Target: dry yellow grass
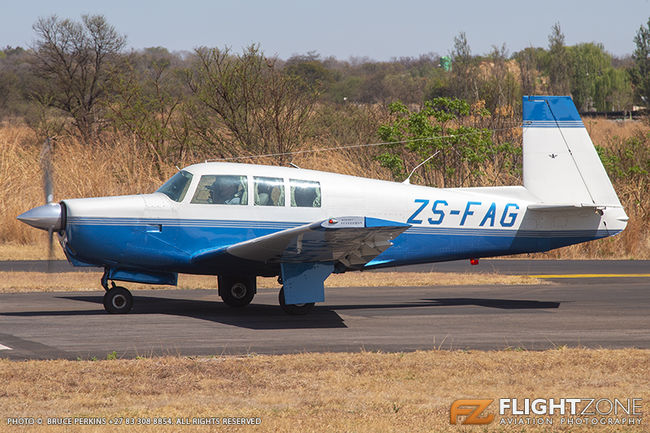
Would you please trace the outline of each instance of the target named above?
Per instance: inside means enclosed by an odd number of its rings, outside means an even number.
[[[368,272],[356,272],[331,275],[325,282],[325,287],[366,287],[389,286],[438,286],[461,285],[491,285],[502,284],[511,285],[550,284],[545,281],[522,275],[477,274],[385,272],[380,273]],[[52,292],[67,291],[93,291],[102,290],[99,283],[102,273],[94,272],[44,273],[38,272],[0,272],[0,293],[14,293],[40,291]],[[131,283],[124,283],[132,290],[155,289],[161,290],[178,288],[185,289],[214,289],[218,286],[215,276],[179,275],[178,287],[170,286],[159,286]],[[276,278],[266,278],[258,277],[258,289],[280,289]]]
[[[47,234],[43,231],[37,231],[41,236],[32,243],[26,244],[20,244],[12,242],[3,244],[0,244],[0,261],[33,260],[48,260],[48,247]],[[55,246],[53,249],[55,260],[66,260],[65,255],[55,239]]]
[[[488,352],[434,351],[406,353],[337,353],[205,358],[168,358],[91,361],[38,361],[14,362],[0,359],[0,431],[57,432],[72,431],[95,432],[118,431],[142,432],[175,431],[348,432],[521,432],[582,431],[586,429],[561,427],[556,414],[553,427],[501,426],[496,422],[487,427],[466,427],[449,424],[449,407],[455,399],[472,398],[496,399],[503,398],[642,398],[643,425],[629,427],[599,426],[587,428],[591,432],[647,432],[647,403],[650,396],[650,350],[592,350],[559,348],[543,352],[511,351]],[[155,417],[185,418],[202,417],[252,417],[261,419],[260,426],[153,426],[29,426],[24,429],[6,426],[6,418],[19,416],[39,418],[68,417],[142,418],[151,420]],[[497,414],[494,402],[487,412]]]
[[[635,136],[639,131],[643,130],[647,131],[647,125],[642,120],[632,121],[626,120],[624,121],[599,118],[584,118],[583,122],[592,140],[596,145],[605,146],[615,137],[626,139]]]
[[[172,166],[166,167],[166,171],[161,174],[156,172],[152,159],[140,148],[128,140],[118,139],[114,142],[104,145],[84,146],[74,140],[62,139],[54,143],[54,199],[117,195],[151,192],[159,186],[162,178],[167,178],[177,170]],[[16,216],[29,209],[44,204],[43,178],[40,162],[42,143],[37,143],[33,132],[25,126],[8,126],[0,128],[0,213],[2,220],[0,227],[0,243],[29,244],[43,242],[45,236],[42,231],[36,230],[17,221]]]

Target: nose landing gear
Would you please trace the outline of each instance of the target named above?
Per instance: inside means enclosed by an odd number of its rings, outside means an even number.
[[[106,292],[103,299],[104,308],[108,313],[119,314],[123,314],[127,313],[132,309],[133,303],[133,298],[129,290],[123,287],[113,285],[113,287]]]
[[[106,311],[112,314],[126,314],[133,308],[133,297],[129,290],[120,286],[116,286],[114,282],[111,282],[111,286],[108,285],[108,273],[106,270],[101,281],[102,286],[106,291],[106,292],[103,298],[103,304]]]

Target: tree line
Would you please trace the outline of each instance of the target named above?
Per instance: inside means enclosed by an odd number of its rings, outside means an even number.
[[[33,26],[36,41],[30,48],[8,47],[0,51],[0,119],[21,117],[42,137],[73,135],[86,143],[103,142],[107,132],[125,134],[148,148],[155,162],[161,166],[164,161],[183,161],[190,153],[199,152],[216,157],[262,154],[284,154],[296,149],[306,140],[314,142],[326,136],[329,143],[350,144],[379,137],[389,140],[398,137],[395,120],[409,118],[409,112],[436,117],[456,111],[482,130],[520,115],[522,94],[570,94],[581,111],[629,110],[635,105],[650,105],[650,24],[629,30],[633,55],[620,58],[607,53],[601,44],[587,42],[567,47],[559,23],[552,27],[547,47],[532,47],[510,54],[504,44],[483,55],[474,55],[464,33],[457,35],[450,53],[451,67],[442,67],[447,60],[434,53],[379,62],[363,58],[344,60],[321,57],[316,51],[283,59],[266,55],[257,43],[237,53],[228,48],[200,47],[191,52],[173,53],[162,47],[127,51],[127,39],[101,15],[83,15],[80,21],[53,16],[40,18]],[[405,171],[387,152],[382,163],[403,176]],[[485,142],[485,132],[473,136],[478,144]],[[483,118],[487,112],[493,120],[488,126]],[[453,131],[464,126],[456,122]],[[465,103],[460,111],[457,100]]]

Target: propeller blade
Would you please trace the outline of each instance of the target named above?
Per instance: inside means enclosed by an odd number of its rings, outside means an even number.
[[[41,163],[43,171],[45,201],[47,204],[52,203],[54,199],[53,192],[52,169],[52,149],[51,142],[50,138],[47,138],[44,144],[43,149],[41,153]]]
[[[41,154],[41,164],[43,172],[43,184],[46,204],[51,204],[54,200],[53,192],[52,167],[52,144],[50,138],[48,137],[45,142]],[[48,248],[47,271],[48,273],[52,272],[52,268],[54,257],[53,234],[53,228],[51,225],[48,229]]]
[[[53,235],[53,231],[51,227],[48,231],[49,240],[48,243],[48,251],[47,268],[47,272],[50,273],[52,272],[52,268],[54,259]]]

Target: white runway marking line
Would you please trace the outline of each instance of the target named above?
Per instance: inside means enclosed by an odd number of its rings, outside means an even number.
[[[0,351],[5,350],[13,350],[13,349],[7,346],[5,346],[1,344],[0,345]]]

